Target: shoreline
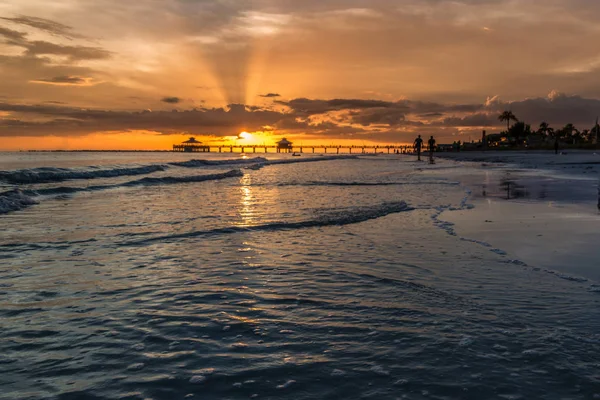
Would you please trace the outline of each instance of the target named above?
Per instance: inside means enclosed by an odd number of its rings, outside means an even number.
[[[506,153],[502,159],[484,152],[470,154],[454,153],[452,157],[439,157],[445,161],[460,163],[473,163],[473,174],[455,177],[469,193],[468,202],[473,205],[473,209],[445,211],[439,218],[453,225],[457,235],[466,240],[485,245],[489,244],[504,251],[507,262],[522,262],[525,267],[544,270],[561,278],[589,285],[600,281],[600,269],[595,267],[599,252],[594,244],[600,242],[600,220],[599,203],[600,155],[593,152],[579,152],[555,155],[540,151]]]

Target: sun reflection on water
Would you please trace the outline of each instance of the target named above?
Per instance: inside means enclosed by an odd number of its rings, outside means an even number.
[[[251,226],[255,224],[255,211],[254,209],[255,197],[253,193],[253,190],[250,184],[251,179],[248,175],[244,175],[240,181],[241,184],[240,189],[240,201],[239,213],[241,220],[238,226],[246,227]]]

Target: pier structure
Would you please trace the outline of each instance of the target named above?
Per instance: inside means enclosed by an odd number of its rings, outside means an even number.
[[[181,144],[177,144],[173,145],[173,152],[210,152],[210,147],[207,145],[201,143],[203,142],[197,141],[194,137],[190,137],[187,141],[182,142]]]
[[[186,150],[190,151],[214,152],[223,153],[278,153],[282,152],[297,153],[303,154],[304,153],[343,154],[368,154],[383,153],[387,154],[398,153],[412,153],[413,146],[407,145],[294,145],[290,142],[288,146],[282,147],[279,145],[244,145],[240,144],[232,145],[201,145],[205,150]],[[186,151],[184,150],[174,150],[183,145],[173,145],[174,151]]]
[[[277,143],[277,153],[286,152],[290,153],[293,149],[293,143],[289,141],[285,138],[284,138],[278,142]]]

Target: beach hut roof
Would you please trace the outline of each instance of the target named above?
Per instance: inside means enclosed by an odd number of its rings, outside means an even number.
[[[283,139],[276,143],[279,145],[288,145],[292,143],[285,138],[283,138]]]
[[[199,144],[202,142],[197,141],[194,137],[190,137],[188,140],[183,142],[185,144]]]

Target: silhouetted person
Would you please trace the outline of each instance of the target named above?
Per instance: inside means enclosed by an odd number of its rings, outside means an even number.
[[[423,145],[423,141],[420,134],[414,141],[414,147],[417,153],[418,159],[418,161],[421,161],[421,150]]]
[[[430,164],[433,164],[433,154],[435,147],[436,142],[433,136],[432,135],[428,141],[429,154],[429,158]]]
[[[558,154],[559,146],[559,144],[558,139],[555,139],[554,144],[555,154]]]

